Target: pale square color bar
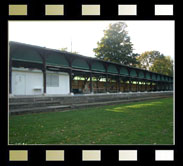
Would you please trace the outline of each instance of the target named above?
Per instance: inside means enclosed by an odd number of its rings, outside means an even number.
[[[155,153],[155,160],[158,161],[173,161],[174,159],[174,151],[172,150],[156,150]]]
[[[9,14],[10,16],[21,15],[27,15],[27,5],[9,5]]]
[[[173,5],[155,5],[155,15],[173,15]]]
[[[137,5],[118,5],[118,15],[137,15]]]
[[[64,161],[64,150],[46,150],[46,161]]]
[[[101,159],[101,151],[99,150],[83,150],[82,153],[82,160],[85,161],[100,161]]]
[[[9,153],[9,161],[28,161],[28,151],[26,150],[10,150]]]
[[[100,5],[82,5],[82,15],[100,15]]]
[[[64,15],[64,5],[45,5],[45,15]]]
[[[119,150],[119,161],[137,161],[137,150]]]

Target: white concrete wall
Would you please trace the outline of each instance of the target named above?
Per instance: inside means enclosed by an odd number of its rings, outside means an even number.
[[[47,87],[47,94],[68,94],[70,93],[70,89],[69,84],[70,86],[69,79],[69,75],[66,73],[62,73],[64,74],[59,74],[59,87]]]
[[[39,95],[43,94],[43,76],[42,71],[36,70],[32,70],[32,71],[24,69],[13,69],[12,74],[12,94],[15,95]],[[59,87],[47,87],[47,94],[68,94],[70,93],[69,80],[69,75],[66,73],[48,72],[51,74],[59,74]]]

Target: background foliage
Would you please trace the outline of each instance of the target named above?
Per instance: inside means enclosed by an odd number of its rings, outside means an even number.
[[[124,22],[119,22],[114,24],[109,24],[109,25],[108,29],[104,30],[104,35],[101,39],[101,40],[97,42],[97,48],[94,48],[93,50],[97,58],[100,59],[107,61],[119,63],[126,65],[132,66],[158,73],[167,75],[172,76],[173,76],[173,61],[170,56],[165,56],[165,55],[156,50],[150,51],[145,51],[145,52],[141,54],[135,53],[133,51],[133,45],[131,41],[127,31],[126,30],[127,26]]]

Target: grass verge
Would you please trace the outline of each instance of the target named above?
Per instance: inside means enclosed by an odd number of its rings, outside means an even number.
[[[173,144],[173,97],[160,99],[148,101],[131,103],[129,104],[122,104],[107,106],[95,107],[84,109],[75,110],[63,112],[55,112],[32,114],[9,116],[9,144]]]

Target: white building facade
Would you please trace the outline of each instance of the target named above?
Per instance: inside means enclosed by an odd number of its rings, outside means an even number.
[[[33,70],[22,68],[13,68],[12,71],[12,95],[41,95],[44,93],[43,90],[43,74],[41,70]],[[47,86],[47,90],[46,94],[69,94],[70,92],[69,76],[68,73],[60,72],[55,72],[47,71],[46,77],[47,76],[46,84]]]

